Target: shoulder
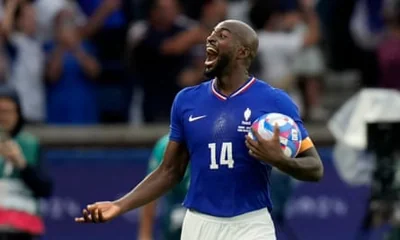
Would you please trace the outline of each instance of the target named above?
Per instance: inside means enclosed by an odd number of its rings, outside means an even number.
[[[274,88],[273,93],[273,95],[274,103],[278,110],[282,113],[292,117],[300,117],[300,114],[299,109],[297,105],[289,95],[288,93],[281,89]]]
[[[174,101],[185,101],[191,98],[200,96],[201,95],[207,92],[212,81],[210,80],[200,84],[182,89],[176,96],[176,100]]]
[[[261,94],[263,95],[261,96],[266,96],[270,97],[272,95],[276,93],[274,92],[276,88],[273,87],[265,81],[260,79],[256,78],[256,80],[254,84],[255,88],[252,89],[254,89]]]
[[[281,89],[277,88],[274,87],[265,82],[265,81],[257,79],[256,83],[256,88],[255,88],[258,92],[257,96],[263,96],[263,98],[267,101],[279,107],[297,107],[292,99],[287,92]]]
[[[27,132],[23,131],[17,135],[15,139],[16,139],[17,142],[22,143],[26,145],[39,145],[39,139],[35,136]]]
[[[33,135],[29,133],[25,132],[21,132],[15,137],[15,141],[20,147],[27,161],[31,164],[36,164],[38,160],[38,155],[40,151],[40,146],[39,139]]]

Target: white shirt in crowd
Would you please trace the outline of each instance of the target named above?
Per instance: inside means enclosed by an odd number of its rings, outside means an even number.
[[[304,33],[295,31],[290,33],[261,31],[258,33],[259,39],[259,54],[261,66],[261,79],[262,79],[275,86],[279,85],[279,82],[293,74],[293,66],[295,58],[302,48],[304,44]]]
[[[44,53],[42,47],[41,42],[33,38],[27,36],[21,33],[15,33],[10,37],[10,42],[15,49],[16,53],[15,57],[12,61],[9,79],[7,82],[17,90],[21,101],[22,112],[26,119],[32,121],[43,121],[45,118],[45,98],[43,76],[44,78]]]

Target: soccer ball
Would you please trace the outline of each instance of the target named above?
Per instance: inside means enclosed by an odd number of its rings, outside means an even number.
[[[274,126],[277,125],[280,130],[280,139],[281,147],[285,155],[292,158],[296,156],[300,149],[301,143],[301,133],[295,121],[291,118],[283,114],[277,113],[269,113],[263,115],[255,120],[248,134],[252,139],[256,140],[254,136],[253,131],[257,131],[263,139],[271,139],[274,133]]]

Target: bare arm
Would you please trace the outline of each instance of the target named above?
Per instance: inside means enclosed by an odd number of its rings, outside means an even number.
[[[100,72],[100,66],[96,59],[92,56],[85,52],[85,50],[79,47],[74,51],[74,54],[78,61],[80,65],[83,69],[86,74],[90,77],[93,78],[97,77]]]
[[[153,229],[157,204],[157,200],[152,202],[144,206],[141,213],[141,217],[140,221],[139,232],[138,240],[149,240],[153,239]]]
[[[92,36],[103,26],[104,22],[115,10],[119,8],[121,4],[121,0],[105,0],[95,11],[92,16],[91,15],[87,22],[80,30],[81,36],[85,38],[88,38]]]
[[[303,6],[303,15],[308,27],[308,31],[304,37],[304,41],[303,43],[305,47],[309,46],[314,45],[319,41],[320,37],[320,29],[318,16],[313,8],[307,4],[308,5]]]
[[[58,45],[54,49],[51,53],[47,62],[46,76],[49,82],[56,82],[60,77],[63,71],[63,60],[64,50],[62,46]]]
[[[183,32],[171,38],[164,41],[161,47],[161,49],[162,53],[167,54],[181,54],[186,52],[190,50],[193,46],[197,44],[204,43],[206,40],[208,33],[206,30],[199,26]]]
[[[324,170],[323,169],[323,165],[318,153],[314,146],[301,153],[294,159],[290,158],[286,158],[281,161],[276,162],[275,166],[282,171],[295,178],[302,181],[318,181],[322,179]]]
[[[10,35],[13,30],[14,26],[14,19],[15,13],[18,7],[20,1],[12,0],[10,2],[10,0],[6,2],[5,6],[5,10],[4,17],[2,21],[2,33],[7,37]]]
[[[147,204],[155,200],[171,189],[183,179],[189,160],[189,155],[186,146],[181,143],[170,141],[168,144],[163,161],[159,167],[147,177],[130,192],[123,197],[113,202],[120,207],[122,214]]]

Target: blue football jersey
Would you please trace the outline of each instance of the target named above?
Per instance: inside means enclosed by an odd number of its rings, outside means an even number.
[[[183,203],[185,207],[210,215],[220,217],[231,217],[263,208],[273,209],[269,193],[269,179],[271,167],[263,164],[248,154],[248,149],[245,145],[245,136],[251,128],[251,124],[258,117],[264,114],[274,112],[285,114],[293,118],[301,130],[302,139],[309,138],[300,117],[297,106],[284,91],[274,88],[262,81],[252,78],[234,93],[229,96],[224,96],[214,86],[215,79],[193,87],[186,88],[177,94],[171,111],[170,140],[183,143],[187,146],[190,156],[191,172],[191,180],[189,190]]]

